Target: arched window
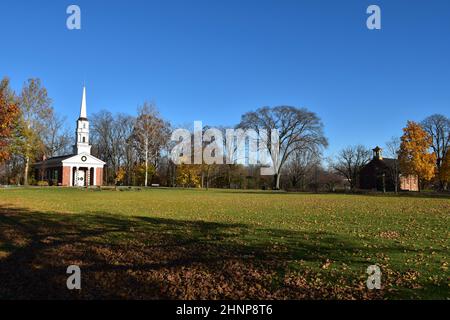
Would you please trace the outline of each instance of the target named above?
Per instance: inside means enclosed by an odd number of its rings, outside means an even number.
[[[84,137],[83,136],[82,141],[84,144],[86,141],[85,142],[86,138]]]

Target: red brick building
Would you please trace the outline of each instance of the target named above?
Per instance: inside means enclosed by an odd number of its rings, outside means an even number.
[[[373,149],[373,159],[360,170],[359,185],[360,189],[383,191],[394,191],[396,178],[398,182],[399,190],[408,191],[419,191],[418,177],[414,175],[402,175],[399,166],[398,159],[384,158],[383,159],[381,147],[377,147]]]
[[[91,146],[89,143],[89,122],[87,118],[86,107],[86,89],[83,87],[83,92],[80,115],[77,121],[76,132],[76,142],[73,148],[73,153],[69,155],[60,156],[47,159],[37,163],[34,165],[35,176],[38,181],[46,181],[51,185],[84,187],[85,186],[101,186],[103,181],[103,169],[105,162],[91,155]]]

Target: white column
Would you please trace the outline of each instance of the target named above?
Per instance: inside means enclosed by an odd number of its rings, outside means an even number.
[[[93,179],[93,185],[96,186],[97,185],[96,180],[96,167],[92,168],[94,169],[93,172],[93,176],[94,174]]]
[[[86,186],[89,187],[90,185],[90,179],[91,167],[88,167],[86,175],[87,176],[86,179]]]
[[[79,167],[76,167],[75,178],[75,186],[78,186],[79,172]]]

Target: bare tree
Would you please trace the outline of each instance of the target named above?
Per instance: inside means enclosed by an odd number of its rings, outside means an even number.
[[[135,117],[123,114],[118,114],[115,120],[115,125],[119,149],[118,157],[118,161],[119,165],[123,165],[125,169],[126,173],[126,183],[131,186],[133,167],[134,163],[137,157],[133,139],[133,132],[135,125],[136,118]]]
[[[362,145],[355,146],[351,146],[347,147],[339,152],[336,161],[331,163],[331,167],[336,171],[336,173],[346,178],[352,190],[357,186],[360,171],[363,166],[369,162],[371,153],[367,148]]]
[[[398,137],[392,137],[386,144],[387,156],[395,160],[392,163],[392,165],[388,166],[391,175],[394,183],[395,192],[397,193],[399,189],[399,180],[400,170],[399,159],[398,161],[400,151],[401,139]]]
[[[131,181],[134,163],[137,161],[137,156],[134,133],[135,128],[136,118],[132,116],[124,114],[118,114],[114,115],[107,111],[103,110],[93,115],[91,122],[91,130],[93,154],[107,162],[104,176],[107,183],[112,183],[116,180],[116,176],[121,169],[125,170],[125,180],[128,185],[132,185]]]
[[[445,181],[441,176],[441,170],[442,164],[449,149],[450,145],[450,119],[443,115],[439,114],[435,114],[426,118],[421,124],[424,130],[431,136],[432,140],[432,149],[436,155],[436,167],[438,172],[439,184],[440,189],[443,189],[445,185]]]
[[[113,115],[108,111],[102,110],[99,112],[92,115],[91,122],[91,132],[92,154],[105,161],[107,164],[104,169],[104,178],[107,183],[113,180],[113,178],[110,172],[112,167],[114,167],[115,163],[115,159],[113,159],[113,142],[114,120]]]
[[[259,134],[262,129],[269,133],[267,141],[265,142],[270,155],[274,163],[275,174],[274,175],[274,189],[280,189],[280,174],[284,165],[292,153],[299,150],[313,150],[328,146],[327,140],[324,136],[323,131],[323,125],[320,119],[315,113],[311,112],[304,108],[298,108],[290,106],[280,106],[272,108],[264,107],[255,111],[244,114],[238,127],[245,129],[253,129]],[[272,142],[270,136],[271,129],[278,129],[279,142],[276,146],[276,150],[271,150]]]
[[[145,164],[145,176],[144,185],[148,187],[148,178],[149,165],[150,161],[156,170],[162,148],[167,144],[170,137],[170,125],[160,117],[155,105],[145,102],[138,110],[138,114],[135,125],[134,132],[134,137],[138,151]]]
[[[45,132],[43,140],[45,148],[45,153],[47,157],[51,157],[69,153],[70,146],[71,142],[71,137],[66,127],[66,118],[62,117],[57,114],[52,110],[48,120],[47,129]]]
[[[320,163],[320,155],[317,151],[313,150],[296,150],[286,164],[286,168],[284,172],[288,178],[293,188],[305,189],[305,180],[308,174],[314,169],[315,165]]]
[[[110,144],[110,149],[111,169],[112,179],[116,180],[116,176],[119,171],[121,167],[125,162],[125,148],[127,139],[131,136],[132,129],[131,125],[133,125],[134,121],[129,121],[127,116],[123,114],[118,114],[113,117],[113,120],[110,127],[111,131],[109,135]]]
[[[323,185],[326,191],[331,192],[335,192],[337,187],[341,185],[342,183],[342,176],[339,175],[334,172],[329,170],[323,169],[321,173],[320,180],[321,185]]]

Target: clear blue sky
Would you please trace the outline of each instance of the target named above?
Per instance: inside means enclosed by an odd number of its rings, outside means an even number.
[[[392,136],[401,134],[401,129],[409,119],[418,121],[433,113],[450,114],[450,1],[446,0],[332,0],[292,0],[212,0],[104,1],[97,0],[49,1],[1,0],[0,5],[0,27],[1,33],[0,76],[10,76],[14,89],[19,90],[25,80],[31,77],[41,78],[54,102],[55,109],[66,115],[72,128],[79,110],[83,80],[87,85],[89,114],[105,109],[115,112],[135,113],[136,107],[147,99],[156,102],[162,115],[176,125],[200,120],[211,125],[235,125],[244,112],[263,106],[288,105],[304,107],[316,112],[322,118],[330,145],[326,154],[330,155],[346,145],[361,143],[371,147],[385,142]],[[82,31],[69,31],[66,27],[66,7],[72,3],[80,6],[82,11]],[[366,28],[366,8],[371,4],[378,4],[382,11],[382,31],[371,31]]]

